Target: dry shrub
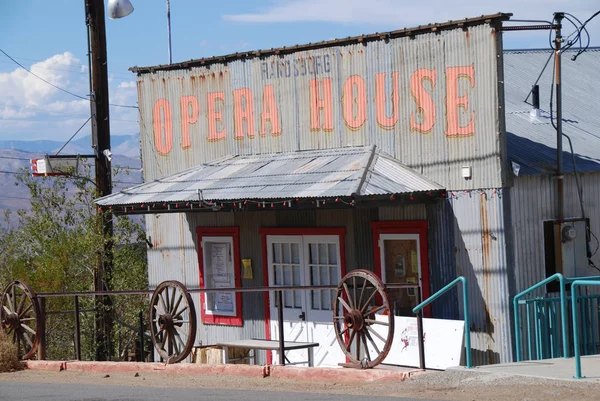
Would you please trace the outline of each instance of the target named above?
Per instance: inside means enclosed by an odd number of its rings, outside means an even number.
[[[9,339],[0,327],[0,372],[8,372],[21,369],[21,365],[22,366],[18,357],[18,351],[16,345]]]

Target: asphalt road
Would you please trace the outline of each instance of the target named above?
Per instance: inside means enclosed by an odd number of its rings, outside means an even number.
[[[190,401],[212,400],[235,401],[241,400],[246,401],[309,401],[316,400],[339,401],[354,401],[365,400],[365,396],[355,396],[332,394],[323,394],[288,392],[238,391],[208,389],[174,388],[140,387],[79,384],[56,384],[42,383],[0,382],[0,400],[39,401],[117,401],[163,401],[167,400]],[[417,401],[417,399],[384,397],[369,397],[370,400],[379,401]],[[428,401],[422,399],[418,401]]]

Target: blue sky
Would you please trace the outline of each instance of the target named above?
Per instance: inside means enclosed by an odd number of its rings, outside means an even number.
[[[389,30],[498,12],[512,12],[515,18],[552,19],[552,11],[567,11],[584,20],[600,8],[597,0],[506,0],[501,2],[484,0],[431,0],[419,2],[400,0],[244,0],[209,1],[205,0],[171,0],[172,49],[174,62],[254,49],[286,46]],[[84,97],[88,92],[86,30],[84,16],[84,0],[0,0],[0,48],[25,66],[52,83]],[[0,140],[19,139],[31,140],[42,139],[66,140],[89,118],[89,103],[59,91],[21,69],[0,53]],[[111,98],[111,103],[136,105],[135,75],[128,71],[128,67],[164,64],[168,63],[166,9],[166,0],[131,0],[136,10],[130,16],[119,20],[106,20]],[[131,109],[111,108],[111,134],[116,135],[138,132],[137,112]],[[545,48],[548,43],[547,33],[533,32],[505,33],[505,48]],[[600,16],[588,24],[593,44],[600,44]],[[77,137],[90,134],[87,125]]]

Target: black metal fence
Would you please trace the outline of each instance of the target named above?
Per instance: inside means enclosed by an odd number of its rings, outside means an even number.
[[[97,297],[134,296],[148,299],[155,292],[151,290],[131,290],[127,291],[68,292],[62,293],[39,293],[35,295],[36,301],[40,307],[41,336],[37,354],[39,359],[45,360],[49,337],[48,324],[56,317],[63,320],[68,317],[73,320],[73,351],[74,359],[82,360],[82,330],[81,317],[98,313],[98,307],[81,307],[81,298],[87,298],[86,305],[98,305]],[[284,342],[283,295],[285,291],[293,291],[328,290],[335,291],[341,289],[341,286],[291,286],[269,287],[233,288],[196,288],[187,290],[190,294],[197,293],[214,293],[221,292],[244,293],[252,293],[261,292],[265,294],[269,293],[275,299],[278,312],[278,318],[279,364],[285,365]],[[137,340],[141,348],[136,354],[136,360],[146,360],[147,353],[153,361],[154,352],[145,345],[148,341],[148,325],[152,323],[149,316],[145,318],[146,312],[137,310],[137,323],[122,321],[118,317],[114,320],[117,325],[125,328],[137,336]],[[386,284],[384,291],[407,291],[417,304],[423,301],[419,284]],[[421,311],[416,315],[418,335],[419,365],[421,369],[425,369],[425,361],[423,331],[423,316]],[[73,308],[68,310],[47,310],[47,299],[56,297],[71,297],[73,301]],[[93,334],[85,332],[88,336]],[[376,296],[372,302],[376,302]],[[332,321],[335,320],[332,313]],[[92,338],[90,343],[94,343]]]

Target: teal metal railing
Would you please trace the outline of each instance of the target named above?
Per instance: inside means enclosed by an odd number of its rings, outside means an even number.
[[[464,321],[464,331],[466,362],[467,368],[472,368],[471,351],[471,347],[469,315],[468,290],[466,278],[461,275],[450,283],[413,308],[413,313],[417,313],[437,299],[459,283],[462,283],[463,293]]]
[[[574,377],[578,379],[582,378],[581,367],[581,348],[585,351],[589,349],[586,347],[588,330],[591,327],[593,331],[596,321],[590,322],[588,318],[589,309],[584,302],[578,302],[591,297],[589,296],[578,296],[577,288],[581,286],[600,286],[600,281],[591,279],[581,278],[583,279],[576,279],[571,286],[571,307],[573,331],[574,354],[576,373]],[[579,316],[585,323],[583,329],[584,338],[583,347],[581,347],[580,339]],[[592,320],[594,315],[599,318],[598,311],[598,304],[596,304],[596,314],[592,313]],[[599,296],[591,296],[597,299]]]
[[[515,323],[515,335],[516,361],[522,361],[521,324],[520,308],[524,306],[526,310],[526,324],[527,356],[530,360],[563,357],[569,357],[569,352],[572,347],[576,362],[576,378],[581,378],[581,366],[580,359],[581,355],[591,355],[597,353],[600,342],[600,294],[590,295],[577,295],[577,288],[583,286],[600,286],[600,276],[565,278],[561,274],[557,273],[516,295],[513,300]],[[527,299],[521,299],[525,296],[553,281],[559,281],[559,297],[539,297]],[[571,284],[571,297],[567,296],[566,291],[567,284]],[[560,320],[560,331],[558,324]]]
[[[520,312],[519,303],[520,299],[541,287],[557,280],[559,281],[560,291],[561,328],[562,336],[562,357],[568,357],[568,336],[566,316],[567,309],[565,299],[565,278],[561,273],[557,273],[522,291],[513,298],[513,309],[515,325],[515,340],[516,362],[522,361],[521,344],[521,337]],[[527,334],[529,349],[528,347],[530,360],[532,353],[531,341],[530,312],[529,306],[527,306]],[[536,318],[536,327],[540,326]],[[536,330],[538,334],[542,330]],[[539,343],[536,340],[536,345]]]

